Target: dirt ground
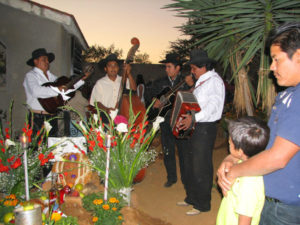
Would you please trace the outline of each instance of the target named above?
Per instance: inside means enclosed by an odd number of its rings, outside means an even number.
[[[153,218],[157,218],[165,222],[165,224],[174,225],[214,225],[221,200],[221,196],[216,187],[216,179],[214,179],[214,185],[212,192],[211,211],[194,216],[188,216],[184,213],[193,207],[190,206],[184,207],[177,206],[175,202],[184,200],[185,194],[183,186],[180,180],[175,184],[169,188],[162,187],[166,180],[166,172],[163,163],[162,157],[158,157],[156,161],[147,168],[146,176],[142,182],[135,185],[132,194],[132,207],[137,209]],[[213,160],[215,172],[221,162],[228,153],[226,138],[223,136],[221,131],[219,131],[213,154]],[[162,147],[159,144],[158,149]],[[180,174],[178,166],[178,174]],[[143,221],[139,224],[143,225]]]

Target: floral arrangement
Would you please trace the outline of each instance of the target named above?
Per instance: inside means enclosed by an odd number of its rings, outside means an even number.
[[[124,117],[119,115],[117,117],[117,110],[111,111],[110,115],[96,107],[97,113],[92,115],[87,122],[81,117],[81,121],[77,124],[74,125],[82,132],[86,139],[89,151],[88,154],[91,164],[90,166],[98,172],[101,179],[104,180],[107,163],[106,163],[108,147],[106,143],[110,142],[109,174],[108,181],[110,187],[117,191],[123,188],[127,188],[132,186],[133,180],[139,171],[156,159],[156,150],[148,149],[159,127],[159,123],[163,121],[163,117],[158,117],[151,127],[147,120],[146,122],[148,109],[140,124],[134,124],[139,114],[135,115],[134,114],[130,105],[129,120]],[[100,112],[104,113],[109,120],[109,124],[103,124],[100,116]],[[68,107],[68,110],[76,112],[73,108]]]
[[[6,127],[2,128],[2,123],[0,126],[0,192],[8,194],[16,194],[18,197],[24,195],[25,190],[23,157],[24,149],[21,144],[19,138],[14,136],[13,133],[11,118],[11,115],[13,103],[11,103],[10,110],[10,117]],[[41,168],[48,163],[48,161],[54,157],[50,150],[53,150],[49,148],[44,144],[46,141],[51,127],[49,123],[45,122],[44,126],[36,135],[32,136],[32,130],[29,125],[28,121],[26,121],[22,130],[22,135],[25,136],[28,141],[27,154],[28,176],[29,180],[29,187],[32,187],[34,183],[40,179]]]
[[[123,198],[115,197],[110,197],[106,203],[103,198],[103,194],[100,194],[94,193],[84,197],[82,200],[84,208],[93,213],[93,217],[92,220],[95,224],[96,225],[118,225],[122,224],[123,220],[123,219],[122,215],[120,211],[124,204],[122,201],[118,200]]]

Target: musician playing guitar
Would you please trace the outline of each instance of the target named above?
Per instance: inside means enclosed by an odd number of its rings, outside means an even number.
[[[119,99],[120,92],[120,88],[122,77],[118,75],[119,71],[120,65],[124,60],[119,60],[115,54],[111,54],[104,59],[99,62],[99,66],[104,68],[106,75],[98,80],[93,88],[90,99],[90,105],[95,106],[95,103],[101,109],[105,111],[109,114],[111,110],[115,110],[117,107],[117,103]],[[126,77],[126,89],[136,90],[136,84],[132,76],[131,72],[131,68],[130,64],[124,64],[124,74]],[[103,114],[101,115],[103,122],[108,122],[106,117]]]
[[[152,108],[160,109],[164,107],[164,103],[170,101],[160,101],[162,94],[165,94],[165,89],[169,93],[177,84],[182,83],[180,90],[187,90],[189,89],[188,85],[183,82],[184,78],[181,73],[182,64],[183,62],[178,54],[172,53],[166,55],[166,59],[159,62],[165,65],[166,76],[153,82],[152,86],[149,92],[149,96],[155,97],[155,102]],[[169,187],[177,182],[176,164],[175,151],[175,146],[176,142],[175,138],[172,133],[172,130],[170,124],[171,114],[171,110],[167,110],[164,116],[165,120],[163,123],[160,123],[161,133],[161,141],[163,148],[164,160],[164,164],[166,169],[167,175],[167,180],[163,187]],[[185,80],[190,81],[190,86],[194,85],[192,79],[191,81],[191,76],[187,76]],[[182,164],[181,157],[179,157],[179,161],[180,169]],[[172,109],[172,106],[168,108]]]
[[[47,98],[54,97],[59,95],[58,91],[54,91],[53,87],[47,86],[43,86],[43,84],[56,81],[57,77],[49,71],[50,63],[55,59],[55,55],[52,53],[48,53],[45,48],[40,48],[32,51],[32,57],[27,61],[27,65],[34,67],[26,75],[23,83],[26,95],[26,102],[30,109],[33,114],[33,134],[40,130],[43,125],[45,120],[53,119],[50,121],[52,128],[50,131],[49,136],[57,136],[58,127],[57,120],[53,118],[57,115],[55,114],[51,114],[44,109],[40,103],[38,99],[41,98]],[[74,90],[78,89],[78,88],[84,84],[84,80],[91,74],[87,72],[74,86]],[[66,85],[61,85],[56,87],[60,92],[66,89]],[[29,115],[29,121],[31,125],[31,112]]]

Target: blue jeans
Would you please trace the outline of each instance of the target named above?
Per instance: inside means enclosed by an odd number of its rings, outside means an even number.
[[[287,205],[282,203],[274,202],[266,200],[261,215],[261,217],[259,225],[299,225],[300,223],[300,207],[298,206]]]

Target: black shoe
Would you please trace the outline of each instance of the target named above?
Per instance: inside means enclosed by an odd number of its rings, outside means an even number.
[[[167,181],[164,185],[164,187],[168,188],[169,187],[170,187],[178,181]]]

